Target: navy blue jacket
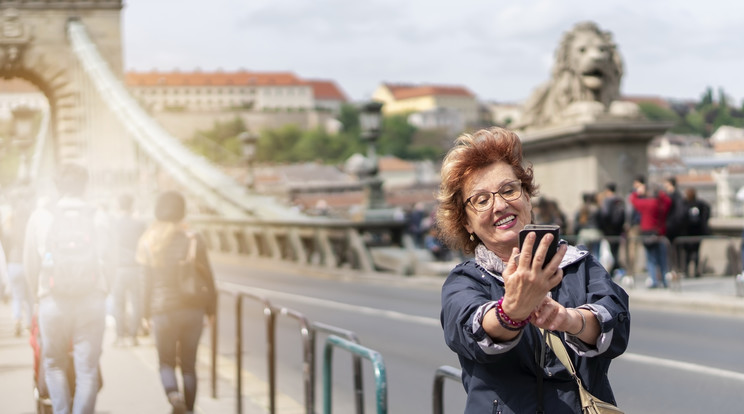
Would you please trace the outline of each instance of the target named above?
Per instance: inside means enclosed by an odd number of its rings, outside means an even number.
[[[441,319],[446,343],[458,356],[462,370],[462,381],[468,395],[465,413],[535,413],[537,408],[537,374],[539,369],[543,370],[543,399],[545,413],[581,413],[576,382],[550,349],[545,350],[545,365],[541,368],[538,362],[544,341],[537,328],[529,324],[514,341],[500,345],[502,349],[486,351],[478,342],[492,342],[481,326],[473,333],[473,318],[479,308],[488,302],[497,300],[504,295],[504,286],[500,276],[496,277],[470,259],[454,268],[443,285]],[[601,331],[597,346],[593,347],[560,333],[579,376],[590,393],[607,402],[616,402],[607,375],[611,360],[625,352],[629,338],[630,318],[627,293],[615,283],[597,260],[585,252],[571,246],[561,265],[564,272],[564,279],[552,292],[552,298],[566,307],[581,307],[591,309],[598,319]]]

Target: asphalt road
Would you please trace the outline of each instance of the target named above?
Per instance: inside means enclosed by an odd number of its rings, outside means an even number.
[[[312,322],[321,322],[354,331],[363,345],[380,353],[385,361],[388,397],[387,406],[390,413],[432,413],[432,388],[435,370],[442,365],[458,366],[455,355],[444,345],[438,319],[440,280],[361,275],[351,272],[347,275],[329,275],[314,269],[277,268],[264,262],[248,263],[230,263],[215,260],[214,266],[219,280],[249,287],[255,293],[265,297],[276,307],[286,307],[300,312]],[[744,402],[744,358],[740,358],[744,343],[744,318],[694,312],[670,312],[640,307],[632,310],[631,341],[627,353],[614,362],[610,370],[610,378],[620,406],[628,413],[710,412],[721,413],[739,413]],[[285,316],[277,318],[277,372],[278,392],[303,404],[302,363],[302,345],[298,322]],[[247,301],[243,307],[245,342],[243,348],[244,368],[261,380],[266,380],[266,349],[265,320],[260,303]],[[333,412],[354,413],[350,356],[343,350],[335,350],[333,356]],[[226,296],[221,299],[220,320],[220,353],[234,359],[235,308],[233,299]],[[459,382],[447,380],[445,384],[445,413],[461,413],[464,405],[464,393]],[[319,335],[316,347],[316,412],[323,412],[323,335]],[[365,412],[376,413],[375,384],[371,363],[364,362]],[[285,412],[280,403],[278,412]]]

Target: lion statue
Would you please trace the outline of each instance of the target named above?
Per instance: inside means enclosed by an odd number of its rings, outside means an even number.
[[[591,120],[602,114],[609,114],[626,117],[636,117],[638,113],[637,106],[629,102],[617,102],[620,95],[620,83],[623,73],[623,61],[612,39],[612,33],[600,30],[594,22],[578,23],[571,31],[565,33],[555,54],[555,62],[550,81],[537,89],[525,103],[523,113],[518,123],[518,128],[564,123],[574,120]]]

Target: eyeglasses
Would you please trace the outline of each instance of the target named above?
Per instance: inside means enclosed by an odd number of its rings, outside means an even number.
[[[467,199],[466,198],[465,204],[470,203],[476,211],[481,212],[489,210],[493,207],[496,193],[503,199],[508,202],[513,201],[520,197],[522,192],[522,184],[520,180],[514,180],[503,185],[495,192],[481,192],[473,195]]]

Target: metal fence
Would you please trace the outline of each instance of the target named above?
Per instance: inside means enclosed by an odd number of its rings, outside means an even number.
[[[286,307],[275,306],[266,298],[247,287],[230,283],[217,282],[219,294],[235,298],[234,316],[235,326],[236,413],[243,413],[243,380],[242,382],[244,340],[243,329],[243,304],[245,300],[261,303],[265,324],[266,356],[268,410],[270,414],[277,413],[276,398],[277,381],[276,368],[276,325],[278,317],[288,317],[297,321],[302,344],[304,407],[306,414],[311,414],[315,412],[316,337],[319,332],[329,334],[329,338],[333,337],[332,343],[352,352],[352,366],[354,397],[354,402],[357,414],[363,414],[364,408],[362,358],[370,359],[374,366],[376,375],[378,413],[384,413],[387,409],[386,398],[381,397],[386,392],[386,382],[380,377],[385,375],[381,355],[372,350],[362,347],[356,334],[348,330],[319,322],[312,322],[300,312]],[[213,320],[211,324],[211,386],[213,399],[218,397],[217,383],[218,375],[217,368],[218,338],[217,332],[218,320]],[[325,376],[330,376],[329,370],[324,370],[324,385],[330,387],[330,378],[326,381]],[[330,402],[326,402],[326,412],[330,412]],[[324,395],[330,396],[330,389],[324,389]]]

